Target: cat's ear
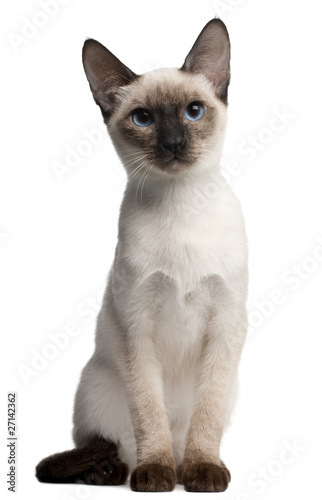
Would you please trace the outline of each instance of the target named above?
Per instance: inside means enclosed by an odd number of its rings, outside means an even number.
[[[181,69],[185,71],[190,71],[203,74],[212,82],[216,95],[225,103],[227,103],[227,94],[230,77],[230,44],[228,32],[224,23],[219,19],[212,19],[204,28],[201,32],[191,50],[185,60],[184,64]]]
[[[82,54],[84,69],[95,101],[100,107],[104,117],[109,117],[112,112],[116,104],[115,95],[120,86],[124,86],[130,83],[137,76],[107,49],[100,43],[93,39],[87,39],[84,44]]]

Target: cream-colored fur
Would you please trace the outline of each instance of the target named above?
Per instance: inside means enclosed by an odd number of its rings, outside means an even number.
[[[247,292],[247,246],[243,219],[238,201],[220,174],[219,164],[226,125],[226,107],[214,94],[210,84],[204,76],[172,69],[152,71],[126,87],[118,94],[119,107],[108,123],[108,129],[129,176],[120,214],[118,244],[97,326],[95,352],[83,371],[75,401],[74,438],[77,446],[85,444],[94,436],[99,435],[118,444],[121,458],[133,469],[137,463],[154,462],[169,465],[202,461],[220,463],[220,440],[231,410],[239,359],[247,328],[245,305]],[[139,162],[130,160],[140,153],[134,146],[129,147],[119,133],[118,124],[122,117],[140,101],[142,93],[152,95],[162,82],[165,89],[163,98],[181,86],[188,93],[199,92],[216,110],[216,124],[201,159],[184,171],[174,175],[155,169],[147,162],[139,175],[132,175]],[[215,192],[199,210],[195,210],[194,197],[207,191],[208,186],[215,187]]]

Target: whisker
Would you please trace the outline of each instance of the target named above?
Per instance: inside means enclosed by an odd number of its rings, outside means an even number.
[[[122,158],[132,157],[133,156],[140,155],[141,153],[146,154],[148,153],[148,150],[144,150],[142,151],[138,151],[129,153],[124,155],[122,153]]]
[[[145,177],[142,184],[141,189],[141,203],[143,200],[143,190],[144,184],[147,179],[148,176],[150,172],[153,167],[153,164],[152,164],[149,169],[148,169]]]
[[[142,163],[138,166],[137,166],[133,172],[131,172],[128,178],[129,181],[131,181],[134,177],[148,162],[149,161],[146,161]]]
[[[137,197],[138,191],[142,180],[143,180],[145,173],[144,171],[143,174],[141,177],[137,186],[135,197],[135,204],[137,201]],[[148,161],[147,161],[142,164],[142,168],[144,168],[148,163]]]

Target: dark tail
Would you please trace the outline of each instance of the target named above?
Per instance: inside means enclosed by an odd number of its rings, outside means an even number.
[[[125,483],[128,475],[128,466],[119,459],[116,445],[110,441],[96,441],[86,446],[55,454],[45,458],[36,466],[36,477],[40,482],[57,483],[64,483],[85,482],[86,484],[107,485],[120,485]]]

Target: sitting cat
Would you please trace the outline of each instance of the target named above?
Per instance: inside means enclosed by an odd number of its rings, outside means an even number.
[[[128,180],[120,212],[118,242],[101,310],[97,322],[95,352],[83,370],[75,400],[73,437],[76,449],[48,457],[38,464],[36,473],[39,481],[70,482],[82,479],[88,484],[123,484],[131,470],[130,488],[137,491],[171,491],[177,482],[182,482],[187,491],[225,491],[230,480],[230,474],[220,457],[220,441],[233,404],[238,365],[247,329],[246,303],[248,275],[247,264],[247,246],[243,219],[238,201],[220,173],[220,162],[226,126],[227,92],[230,76],[230,43],[226,27],[220,19],[214,19],[204,27],[180,69],[158,69],[138,77],[101,44],[92,39],[86,40],[83,50],[83,64],[95,101],[99,106],[116,150],[128,174]],[[197,209],[198,192],[203,194],[207,202]]]

